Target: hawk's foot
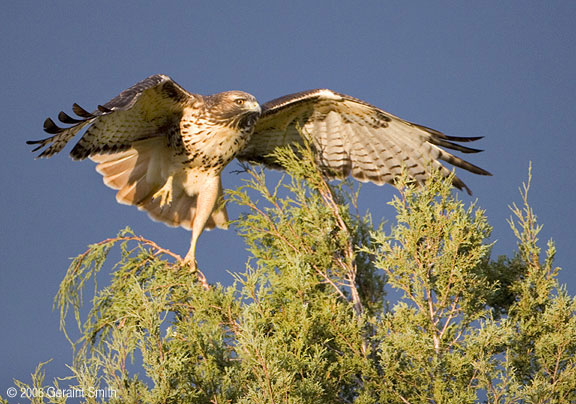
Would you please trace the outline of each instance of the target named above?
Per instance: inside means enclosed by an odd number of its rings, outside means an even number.
[[[185,257],[184,262],[184,266],[189,268],[188,269],[192,272],[196,272],[198,268],[197,263],[197,262],[194,258],[190,259],[189,257]]]
[[[157,192],[156,191],[152,197],[153,199],[160,198],[160,206],[163,207],[171,204],[172,202],[172,178],[174,178],[170,176],[164,185]]]
[[[202,286],[205,290],[209,290],[210,286],[205,276],[198,268],[196,259],[187,255],[183,261],[183,268],[187,268],[191,273],[194,273],[197,277],[198,281]]]

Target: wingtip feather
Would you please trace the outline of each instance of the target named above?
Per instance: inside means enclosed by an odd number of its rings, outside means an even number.
[[[113,112],[113,110],[102,105],[98,105],[97,108],[98,110],[104,114],[107,114]]]
[[[60,122],[67,124],[71,124],[73,125],[78,124],[83,122],[85,120],[81,120],[77,119],[71,117],[63,111],[62,111],[58,114],[58,118]]]
[[[76,103],[74,103],[72,108],[74,113],[79,116],[83,118],[89,119],[94,117],[94,115],[90,113]]]
[[[51,118],[47,118],[44,122],[43,129],[46,132],[50,134],[56,134],[60,133],[66,129],[57,126]]]

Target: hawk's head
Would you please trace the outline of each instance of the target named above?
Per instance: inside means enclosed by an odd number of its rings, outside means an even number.
[[[208,112],[212,119],[226,126],[242,129],[248,129],[252,127],[260,115],[261,108],[255,97],[250,94],[240,91],[228,91],[205,97],[205,102]]]

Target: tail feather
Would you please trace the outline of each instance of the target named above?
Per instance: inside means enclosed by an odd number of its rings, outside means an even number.
[[[121,170],[129,168],[127,167],[133,168],[136,162],[134,159],[138,153],[135,149],[130,149],[126,151],[113,154],[107,154],[95,155],[91,157],[92,160],[99,163],[97,170],[103,175],[111,175]]]
[[[159,198],[150,198],[137,207],[142,210],[146,210],[151,218],[157,221],[161,221],[170,226],[180,226],[191,231],[192,227],[192,219],[195,211],[196,197],[191,197],[182,192],[177,192],[173,197],[171,204],[165,205],[161,205]]]
[[[225,205],[225,200],[224,200],[222,183],[220,180],[219,185],[218,196],[218,200],[217,205],[210,218],[208,222],[206,227],[209,229],[216,227],[220,228],[227,229],[229,220],[227,212]]]
[[[171,216],[174,223],[181,223],[181,227],[182,226],[188,229],[192,229],[192,220],[194,216],[195,210],[196,200],[197,196],[189,197],[182,188],[179,193],[172,202],[171,211],[166,213]]]
[[[152,198],[155,193],[161,188],[161,185],[154,185],[145,181],[145,174],[143,175],[132,179],[119,189],[116,195],[116,198],[119,203],[130,205],[139,205]]]
[[[138,160],[138,154],[135,150],[131,149],[127,151],[114,154],[96,155],[91,157],[92,160],[98,163],[96,170],[102,175],[106,185],[114,189],[120,189],[130,182],[130,179],[135,177],[134,167],[136,167]]]
[[[153,197],[165,184],[170,174],[170,151],[166,146],[163,138],[154,138],[135,143],[133,147],[125,151],[116,153],[95,155],[89,157],[98,164],[96,169],[103,177],[104,183],[111,188],[118,190],[116,198],[119,203],[137,206],[141,210],[146,211],[153,220],[160,221],[170,226],[179,226],[191,230],[196,207],[197,194],[203,190],[203,185],[196,175],[188,178],[186,174],[175,175],[171,187],[171,203],[162,205],[161,198]],[[221,202],[215,209],[207,223],[205,228],[210,229],[216,227],[227,228],[228,218],[225,206]],[[223,191],[220,183],[219,198],[223,202]]]
[[[223,205],[223,207],[213,212],[208,222],[207,221],[206,229],[211,229],[215,227],[226,229],[228,229],[228,224],[229,220],[226,208]]]

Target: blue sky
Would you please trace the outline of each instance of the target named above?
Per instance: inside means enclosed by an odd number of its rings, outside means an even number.
[[[516,244],[506,222],[511,202],[519,202],[518,187],[526,180],[530,160],[533,166],[531,203],[544,227],[541,234],[542,248],[550,237],[558,244],[557,264],[564,268],[560,277],[572,295],[576,294],[575,247],[576,161],[576,4],[572,1],[456,2],[458,1],[405,1],[333,2],[329,1],[255,2],[130,1],[74,2],[5,2],[0,19],[1,118],[4,145],[0,150],[2,197],[0,245],[0,325],[0,393],[4,396],[14,377],[27,381],[37,362],[54,359],[48,367],[48,377],[68,375],[65,364],[71,362],[71,352],[65,337],[58,329],[58,316],[51,304],[70,261],[90,244],[112,236],[129,224],[137,233],[183,255],[188,248],[189,233],[150,221],[142,211],[115,203],[114,192],[104,186],[91,161],[74,162],[64,153],[48,160],[35,161],[25,140],[43,138],[42,121],[76,102],[90,110],[150,74],[166,73],[191,92],[207,94],[234,89],[252,93],[262,102],[284,94],[323,86],[361,98],[403,118],[458,136],[486,136],[477,146],[487,151],[470,157],[474,163],[494,173],[493,178],[462,174],[493,226],[494,255],[511,254]],[[234,230],[206,232],[199,241],[197,257],[210,282],[232,283],[229,271],[243,271],[247,255],[242,241]],[[392,214],[386,204],[394,195],[391,187],[364,186],[360,209],[370,210],[376,220]],[[234,162],[225,171],[224,186],[238,186],[242,177],[230,172],[237,168]],[[243,210],[229,205],[232,218]]]

